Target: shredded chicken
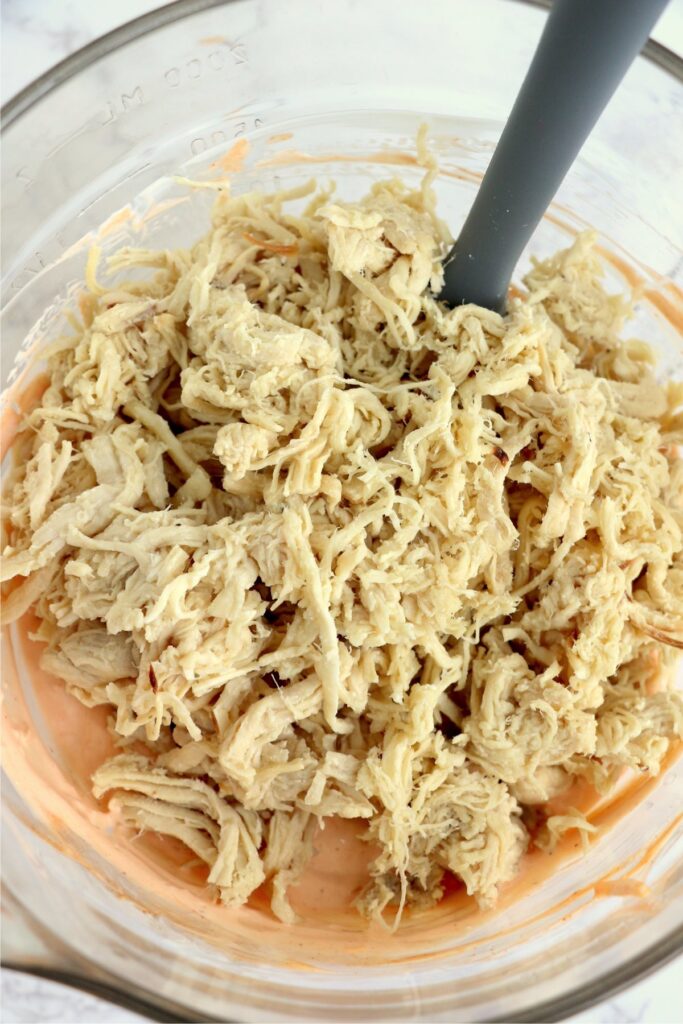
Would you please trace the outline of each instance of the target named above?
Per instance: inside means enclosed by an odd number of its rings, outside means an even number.
[[[82,325],[48,357],[49,385],[16,442],[17,458],[8,495],[3,579],[13,581],[3,616],[12,619],[35,607],[46,665],[84,705],[109,705],[121,751],[94,773],[94,793],[112,798],[129,824],[179,838],[210,868],[208,883],[225,903],[239,904],[264,883],[271,885],[273,913],[293,921],[287,893],[310,857],[316,825],[329,815],[361,820],[378,851],[358,907],[367,914],[438,899],[449,871],[485,906],[514,874],[530,841],[526,817],[580,777],[609,788],[626,768],[657,773],[670,742],[683,731],[683,704],[664,672],[683,643],[683,536],[680,385],[657,383],[651,350],[641,341],[618,339],[630,302],[605,293],[591,235],[532,269],[505,317],[470,304],[450,311],[436,301],[448,238],[435,213],[430,157],[421,154],[429,172],[418,192],[394,180],[375,185],[362,201],[350,205],[309,187],[275,195],[218,193],[210,232],[189,251],[120,251],[111,263],[112,283],[99,282],[92,257]],[[567,828],[589,837],[592,826],[574,811],[548,817],[537,844],[551,847]]]

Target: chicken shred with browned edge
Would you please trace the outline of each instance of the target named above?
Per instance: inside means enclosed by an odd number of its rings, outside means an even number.
[[[120,250],[108,264],[110,285],[96,275],[97,252],[89,262],[82,320],[48,354],[49,385],[14,442],[14,466],[5,495],[4,622],[36,610],[44,664],[85,706],[107,705],[120,751],[93,775],[94,794],[110,797],[126,824],[181,839],[209,868],[208,882],[226,904],[241,904],[266,881],[277,917],[295,920],[287,895],[313,853],[315,829],[329,816],[364,820],[364,835],[379,851],[357,905],[365,915],[439,900],[449,871],[486,907],[515,872],[530,841],[549,850],[567,828],[587,838],[593,827],[577,812],[548,815],[543,805],[581,777],[606,790],[628,769],[656,773],[683,724],[683,705],[668,672],[683,642],[682,384],[656,382],[651,349],[642,341],[619,338],[631,301],[605,292],[591,234],[533,268],[505,317],[470,304],[450,311],[436,301],[449,236],[434,212],[434,161],[421,144],[425,178],[416,192],[395,179],[375,185],[361,202],[345,203],[312,185],[276,195],[217,193],[210,232],[189,251]]]

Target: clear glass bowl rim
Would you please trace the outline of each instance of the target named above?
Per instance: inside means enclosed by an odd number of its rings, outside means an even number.
[[[0,135],[46,95],[99,60],[132,42],[165,26],[212,7],[225,6],[238,0],[172,0],[174,1],[129,21],[90,42],[50,68],[15,95],[0,110]],[[650,947],[646,954],[625,962],[574,992],[527,1008],[515,1017],[521,1022],[543,1022],[558,1021],[582,1012],[634,985],[683,953],[683,924]],[[130,991],[125,993],[115,985],[97,982],[63,971],[31,965],[30,972],[84,990],[153,1020],[176,1021],[180,1024],[188,1018],[182,1007],[157,1006],[143,997],[141,993]],[[649,38],[640,54],[683,84],[683,58],[655,40]],[[551,7],[551,0],[510,0],[546,10]],[[3,967],[24,970],[23,966],[3,962]],[[500,1017],[493,1020],[491,1024],[508,1019]]]

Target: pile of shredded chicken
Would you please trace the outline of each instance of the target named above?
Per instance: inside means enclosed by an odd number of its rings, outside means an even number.
[[[683,539],[680,384],[658,385],[648,345],[618,338],[630,301],[606,293],[590,235],[532,269],[505,317],[470,304],[450,311],[436,301],[448,237],[434,210],[432,165],[417,192],[394,180],[375,185],[364,200],[349,205],[311,187],[274,195],[218,193],[209,234],[188,251],[121,250],[109,263],[110,285],[98,281],[94,252],[76,330],[48,352],[48,386],[14,445],[15,463],[5,506],[5,621],[36,609],[44,663],[85,706],[108,705],[121,752],[95,771],[94,794],[108,797],[129,826],[178,838],[209,866],[208,883],[224,903],[239,904],[268,882],[275,915],[293,921],[287,894],[312,853],[315,831],[330,816],[365,820],[365,836],[379,850],[358,905],[364,914],[440,899],[445,873],[453,873],[484,906],[514,874],[531,840],[549,848],[565,828],[592,829],[578,813],[544,816],[543,805],[579,777],[609,788],[626,768],[655,773],[683,721],[683,705],[664,672],[682,645]]]

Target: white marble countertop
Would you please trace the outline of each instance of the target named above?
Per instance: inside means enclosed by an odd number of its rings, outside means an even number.
[[[125,22],[164,5],[162,0],[61,0],[2,0],[2,66],[0,70],[0,101],[4,104],[8,99],[55,63],[92,40]],[[679,54],[683,54],[683,0],[670,0],[669,5],[653,30],[654,38]]]
[[[67,55],[120,24],[163,5],[159,0],[16,0],[3,0],[0,84],[0,99],[3,104],[36,77]],[[96,1022],[119,1024],[143,1020],[139,1016],[86,994],[28,975],[4,969],[0,975],[1,1021],[5,1024],[24,1022],[58,1022],[62,1024]],[[571,1019],[576,1024],[678,1024],[683,1021],[680,981],[683,960],[678,960],[644,981],[607,1002]],[[655,39],[683,55],[683,0],[672,0],[653,33]]]

